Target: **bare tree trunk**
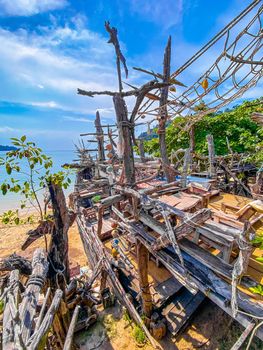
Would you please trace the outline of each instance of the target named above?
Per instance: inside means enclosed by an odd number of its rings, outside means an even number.
[[[103,129],[102,129],[100,117],[99,111],[97,111],[96,114],[95,124],[97,136],[98,148],[98,159],[99,161],[103,161],[105,160],[104,143]]]
[[[123,98],[119,94],[115,94],[113,98],[117,121],[119,135],[120,151],[120,155],[123,160],[124,174],[124,184],[131,185],[135,183],[135,173],[134,158],[132,142],[132,126],[128,118],[128,113],[126,104]]]
[[[51,183],[49,186],[49,190],[51,198],[53,210],[54,220],[54,228],[52,233],[50,245],[49,250],[49,260],[51,264],[50,269],[50,274],[51,286],[52,284],[56,285],[57,281],[59,281],[60,286],[63,291],[65,282],[65,280],[68,284],[70,277],[69,269],[68,250],[68,230],[70,225],[70,221],[68,211],[64,194],[62,188],[58,186]]]
[[[175,181],[172,173],[170,170],[170,162],[168,156],[166,144],[166,129],[165,131],[167,119],[168,117],[166,103],[167,105],[169,86],[161,88],[160,104],[159,104],[162,108],[160,113],[159,122],[159,131],[160,152],[164,170],[168,182]],[[170,73],[171,48],[171,35],[169,37],[167,45],[165,49],[163,65],[163,83],[169,83]]]

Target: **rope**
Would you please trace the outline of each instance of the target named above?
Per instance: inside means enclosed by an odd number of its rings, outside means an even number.
[[[237,79],[236,75],[244,67],[245,63],[230,61],[229,65],[226,67],[225,63],[227,51],[232,53],[230,56],[237,57],[247,57],[248,61],[253,61],[254,56],[258,53],[262,45],[260,45],[262,36],[261,29],[261,16],[263,9],[263,5],[259,8],[256,14],[244,29],[229,43],[230,29],[235,25],[254,8],[261,2],[256,0],[227,26],[227,27],[211,40],[208,44],[189,60],[186,64],[176,71],[176,75],[180,73],[197,59],[202,54],[223,36],[226,35],[222,52],[211,67],[190,87],[180,96],[169,101],[168,104],[150,110],[147,108],[143,110],[141,108],[138,114],[145,114],[158,111],[160,113],[169,106],[168,113],[174,117],[183,112],[188,116],[193,110],[193,106],[198,104],[208,93],[213,91],[215,95],[215,99],[211,98],[206,111],[200,111],[194,116],[198,119],[202,117],[206,114],[215,112],[224,106],[240,96],[251,87],[261,78],[263,69],[262,68],[256,69],[256,66],[250,65],[248,73],[243,73],[243,77]],[[203,90],[200,84],[204,79],[208,79],[212,85],[207,89]],[[230,86],[228,89],[224,89],[225,93],[221,94],[218,89],[222,86],[223,82]],[[249,43],[244,39],[248,37],[251,38]],[[243,47],[239,52],[235,52],[240,46]]]
[[[41,289],[42,287],[43,286],[45,282],[45,278],[43,276],[39,275],[31,275],[28,281],[26,286],[28,287],[29,285],[33,284],[40,287]]]

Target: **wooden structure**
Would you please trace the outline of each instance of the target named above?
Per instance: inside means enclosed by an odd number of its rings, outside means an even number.
[[[248,289],[259,281],[250,276],[243,277],[248,271],[253,248],[249,238],[253,232],[252,223],[243,222],[236,224],[222,212],[215,212],[207,207],[211,198],[219,194],[220,176],[225,176],[226,184],[234,178],[234,183],[244,190],[246,195],[250,195],[250,189],[236,175],[239,170],[234,170],[236,154],[231,153],[225,157],[217,157],[215,153],[212,134],[207,136],[208,148],[208,156],[200,157],[193,155],[194,145],[194,127],[190,128],[190,148],[184,152],[181,174],[181,180],[176,179],[167,158],[165,139],[165,125],[168,119],[167,107],[169,86],[180,82],[172,82],[170,67],[171,38],[169,38],[164,56],[164,69],[162,75],[137,68],[136,69],[154,76],[157,80],[145,84],[139,89],[132,86],[133,90],[124,92],[121,77],[121,62],[127,76],[128,70],[118,42],[117,30],[106,23],[105,27],[111,36],[109,42],[114,45],[117,61],[117,69],[119,88],[118,92],[103,91],[99,92],[78,90],[79,94],[91,97],[102,94],[112,96],[115,109],[119,136],[119,150],[120,162],[115,162],[111,170],[99,164],[101,182],[109,180],[109,174],[115,172],[112,182],[102,188],[94,177],[85,183],[78,177],[76,203],[79,228],[87,256],[93,267],[98,261],[99,257],[104,256],[104,270],[103,287],[108,282],[121,302],[125,305],[135,321],[141,324],[140,316],[123,294],[125,288],[137,296],[134,300],[140,300],[141,311],[151,322],[147,324],[151,333],[155,334],[157,322],[155,316],[151,315],[154,300],[149,282],[149,256],[153,259],[157,265],[162,264],[184,289],[194,295],[200,295],[196,303],[202,299],[204,294],[249,330],[253,329],[257,318],[262,314],[263,305]],[[145,158],[141,147],[141,163],[135,163],[132,148],[134,137],[134,120],[145,96],[159,101],[158,115],[161,162],[148,162]],[[90,207],[83,207],[80,202],[80,193],[92,191],[96,182],[101,192],[101,200],[95,204],[90,202]],[[203,185],[189,182],[188,176],[193,169],[197,169],[195,156],[200,161],[206,161],[206,168],[201,170],[195,175],[208,177],[208,182]],[[134,268],[129,254],[136,256],[135,264],[138,281],[133,289],[123,282],[122,275],[129,279],[129,271]],[[124,98],[133,95],[137,98],[129,119]],[[108,220],[116,222],[118,229],[106,230]],[[256,334],[263,340],[263,330],[259,328]],[[157,88],[162,90],[154,95],[150,91]],[[113,252],[104,250],[111,244]],[[152,183],[161,180],[157,187]],[[144,327],[146,333],[152,342],[151,337]],[[165,311],[164,315],[168,316],[170,311]],[[231,166],[226,162],[229,158]],[[162,172],[166,175],[164,179]]]

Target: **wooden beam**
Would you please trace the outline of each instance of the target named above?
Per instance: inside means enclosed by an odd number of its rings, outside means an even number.
[[[148,269],[149,253],[146,247],[139,241],[137,241],[137,251],[138,267],[139,281],[141,293],[142,303],[142,309],[143,313],[146,317],[150,318],[152,311],[153,307],[152,303],[152,299],[149,286],[148,273]]]

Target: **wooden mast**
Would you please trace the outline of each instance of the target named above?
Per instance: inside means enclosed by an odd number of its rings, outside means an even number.
[[[169,85],[169,82],[159,82],[155,80],[150,81],[139,88],[133,87],[133,90],[127,91],[123,91],[121,75],[121,62],[124,69],[127,79],[128,75],[128,70],[126,65],[126,61],[121,51],[117,35],[117,28],[111,27],[109,22],[105,22],[105,27],[110,36],[108,43],[112,43],[115,49],[119,90],[117,92],[107,91],[86,91],[79,88],[77,93],[85,96],[94,97],[94,95],[107,95],[112,96],[116,115],[119,138],[119,156],[123,161],[123,170],[122,183],[130,186],[135,183],[135,170],[133,148],[133,142],[135,145],[135,137],[134,133],[135,119],[138,111],[146,95],[152,90],[161,88]],[[135,104],[129,118],[127,107],[124,97],[136,96]]]
[[[101,124],[100,116],[99,111],[96,111],[95,125],[96,131],[96,135],[98,146],[98,159],[99,161],[103,161],[105,160],[104,143],[104,137],[103,130]]]
[[[167,152],[166,139],[166,124],[168,117],[167,109],[166,104],[167,104],[169,87],[168,85],[161,89],[160,103],[159,104],[161,108],[160,110],[159,125],[159,131],[158,129],[160,147],[160,151],[162,162],[166,177],[168,182],[174,181],[174,177],[170,169],[170,163]],[[171,36],[169,36],[167,44],[165,50],[163,64],[163,83],[169,83],[170,75],[171,48]]]

